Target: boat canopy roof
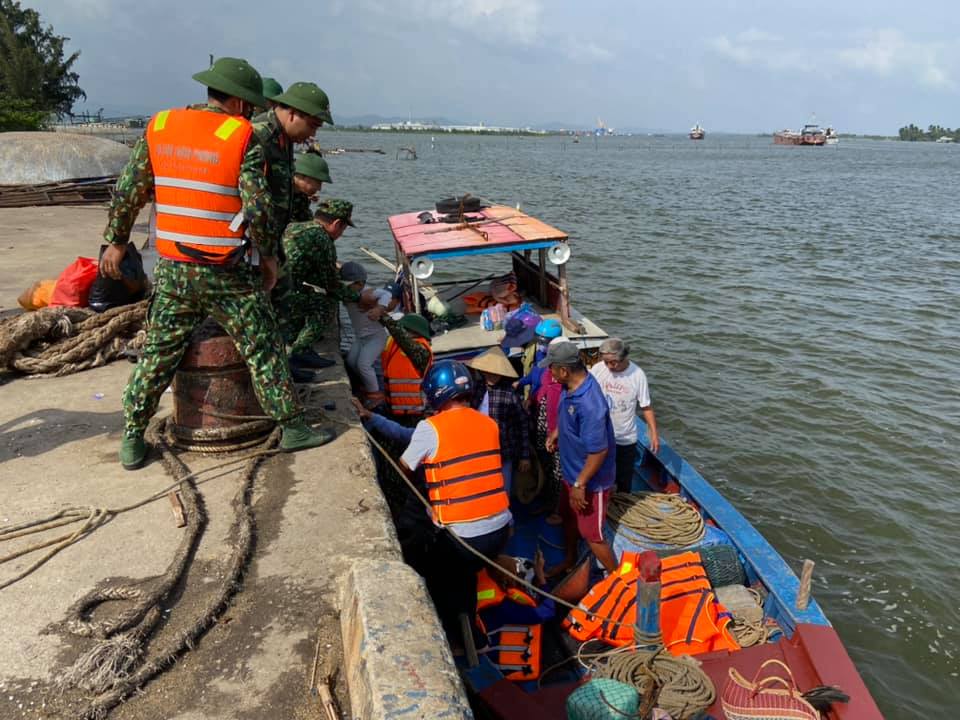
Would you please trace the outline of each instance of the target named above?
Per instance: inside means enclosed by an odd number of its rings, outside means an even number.
[[[406,213],[390,216],[388,221],[399,251],[408,258],[427,255],[435,258],[508,252],[546,248],[567,240],[568,236],[564,232],[509,206],[493,205],[465,215],[466,222],[445,222],[446,215],[432,210]]]

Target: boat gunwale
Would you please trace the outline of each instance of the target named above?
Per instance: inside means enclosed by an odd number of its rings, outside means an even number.
[[[638,434],[638,446],[652,455],[677,482],[685,493],[699,506],[704,515],[715,521],[718,527],[726,533],[733,544],[750,565],[776,603],[776,613],[764,613],[774,616],[787,634],[792,635],[797,625],[802,623],[833,626],[812,596],[805,611],[795,608],[800,585],[798,577],[780,554],[749,520],[687,461],[661,436],[659,452],[654,456],[650,448],[645,424],[639,417],[636,422]]]

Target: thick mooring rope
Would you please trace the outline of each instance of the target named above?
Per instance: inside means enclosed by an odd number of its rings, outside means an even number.
[[[665,710],[674,720],[687,720],[712,705],[716,698],[716,690],[711,680],[704,672],[697,661],[687,656],[675,657],[666,652],[663,646],[653,652],[633,646],[590,656],[593,660],[590,665],[595,676],[608,678],[634,686],[643,698],[649,698],[655,706]]]
[[[610,500],[607,516],[614,524],[618,533],[630,537],[620,529],[624,528],[655,542],[683,547],[700,542],[706,533],[703,517],[694,507],[678,494],[655,493],[639,494],[615,493]]]
[[[145,336],[142,332],[146,316],[148,300],[134,304],[117,307],[98,314],[89,309],[58,307],[49,307],[10,318],[0,323],[0,370],[20,372],[34,378],[60,376],[103,365],[118,358],[126,349],[140,347]]]
[[[192,511],[188,508],[197,532],[187,532],[165,574],[154,581],[147,581],[148,590],[138,586],[120,585],[91,592],[73,606],[72,628],[94,627],[101,636],[127,629],[127,635],[107,637],[82,656],[67,673],[60,685],[87,688],[99,694],[75,716],[79,720],[101,720],[118,704],[167,668],[213,624],[238,588],[253,548],[254,534],[254,518],[250,500],[257,468],[264,456],[274,453],[281,431],[274,430],[264,444],[263,449],[247,458],[232,505],[235,515],[230,534],[233,547],[218,587],[184,628],[169,638],[151,644],[151,656],[134,670],[143,652],[143,645],[154,630],[162,614],[162,604],[182,575],[204,522],[200,498],[191,480],[192,474],[172,451],[163,438],[163,428],[156,429],[151,440],[160,447],[165,468],[181,482],[181,494],[191,498]],[[78,617],[104,601],[110,593],[129,594],[136,603],[107,626],[78,621]]]

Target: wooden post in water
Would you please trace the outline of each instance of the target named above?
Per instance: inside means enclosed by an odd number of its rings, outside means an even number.
[[[802,611],[807,609],[810,597],[812,581],[812,575],[815,563],[809,559],[805,559],[801,573],[800,584],[796,600],[796,608]]]

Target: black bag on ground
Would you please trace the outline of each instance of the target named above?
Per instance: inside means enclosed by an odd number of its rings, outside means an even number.
[[[122,276],[119,281],[102,275],[99,269],[95,280],[90,291],[88,303],[89,307],[97,312],[103,312],[112,308],[135,303],[145,298],[148,284],[141,256],[134,244],[128,242],[126,254],[120,264],[120,268]],[[107,246],[102,245],[100,251],[100,260]]]

